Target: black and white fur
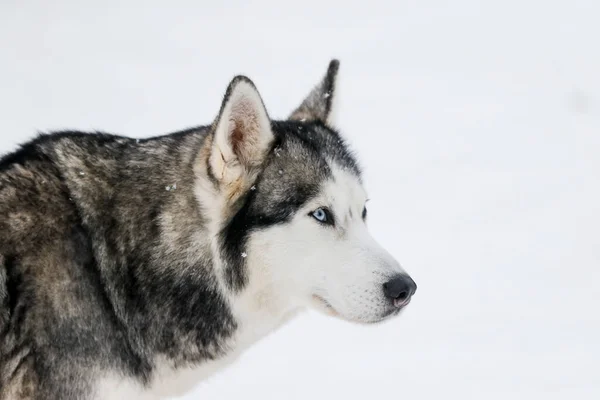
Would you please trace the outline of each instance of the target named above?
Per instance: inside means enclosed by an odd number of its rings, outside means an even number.
[[[102,133],[59,132],[41,136],[0,160],[0,399],[157,399],[184,393],[201,380],[233,361],[240,353],[308,306],[353,322],[374,323],[397,314],[409,301],[417,287],[392,257],[373,240],[366,229],[366,194],[362,185],[360,169],[338,133],[332,127],[332,107],[336,97],[335,82],[339,64],[333,60],[324,79],[285,121],[271,120],[253,83],[245,77],[236,77],[229,86],[214,124],[141,141]]]

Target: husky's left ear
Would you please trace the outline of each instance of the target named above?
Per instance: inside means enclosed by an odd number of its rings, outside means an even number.
[[[232,190],[240,189],[247,180],[251,179],[257,167],[261,165],[269,151],[274,139],[270,120],[259,93],[251,80],[243,76],[236,76],[229,85],[224,98],[219,115],[213,126],[213,140],[209,160],[212,175],[221,183],[230,186]]]
[[[332,124],[333,109],[336,96],[336,82],[339,66],[339,61],[334,59],[330,63],[326,74],[322,81],[314,88],[302,103],[289,117],[290,120],[313,121],[318,120],[328,125]]]

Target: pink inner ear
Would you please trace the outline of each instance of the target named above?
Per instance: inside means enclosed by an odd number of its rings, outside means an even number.
[[[250,161],[257,156],[256,152],[260,149],[256,149],[260,133],[260,128],[257,114],[250,100],[246,98],[241,98],[233,105],[229,122],[229,138],[233,152],[239,158],[241,162],[246,162]]]
[[[241,156],[242,148],[243,144],[244,136],[243,128],[238,124],[234,121],[230,121],[231,126],[230,141],[232,148],[234,154],[239,157]]]

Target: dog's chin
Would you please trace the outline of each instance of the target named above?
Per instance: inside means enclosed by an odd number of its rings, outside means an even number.
[[[349,317],[338,311],[324,298],[318,295],[312,295],[312,304],[315,309],[326,315],[338,318],[352,323],[369,325],[376,324],[386,321],[396,316],[401,312],[403,308],[390,307],[379,314],[375,314],[366,318]]]

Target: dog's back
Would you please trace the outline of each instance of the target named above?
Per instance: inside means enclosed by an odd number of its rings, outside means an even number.
[[[43,372],[43,363],[51,360],[37,360],[34,354],[37,347],[62,346],[53,332],[61,321],[51,321],[55,317],[44,312],[42,304],[53,303],[52,292],[57,290],[68,293],[73,289],[63,283],[70,270],[59,255],[60,251],[74,251],[73,238],[67,231],[76,218],[73,207],[65,196],[66,190],[57,170],[46,154],[41,152],[37,142],[24,146],[21,150],[6,157],[0,162],[0,380],[0,398],[23,399],[36,397],[36,388]],[[53,304],[54,307],[63,307],[65,312],[69,311],[66,304]],[[62,243],[60,247],[54,243]]]
[[[41,137],[0,160],[0,399],[82,398],[92,390],[91,374],[100,369],[123,369],[121,364],[136,363],[130,349],[124,346],[122,338],[125,334],[108,300],[93,252],[91,238],[82,221],[81,204],[72,199],[73,167],[60,162],[60,155],[85,160],[86,144],[101,147],[108,138],[101,135],[60,134]],[[87,169],[81,168],[76,174],[85,179]]]

